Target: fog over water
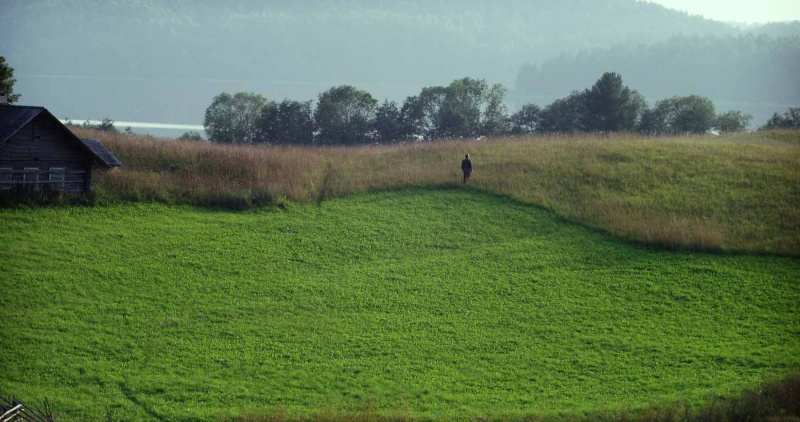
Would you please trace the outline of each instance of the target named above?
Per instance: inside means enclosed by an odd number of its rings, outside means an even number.
[[[380,100],[386,99],[399,101],[418,92],[421,87],[412,84],[370,83],[359,83],[355,81],[296,81],[232,80],[201,78],[163,78],[104,77],[61,75],[38,75],[16,74],[16,91],[24,94],[24,103],[42,104],[46,101],[49,108],[56,110],[75,110],[93,118],[106,117],[108,102],[114,103],[117,111],[128,119],[144,118],[156,122],[188,122],[201,125],[204,111],[214,96],[222,92],[256,92],[277,100],[288,98],[298,100],[313,100],[322,92],[336,85],[351,84],[367,90]],[[110,100],[101,102],[96,100],[97,92],[101,92]],[[62,116],[71,118],[77,114],[69,113]],[[52,92],[61,92],[58,97],[52,96]],[[75,103],[82,103],[79,109],[75,107]]]

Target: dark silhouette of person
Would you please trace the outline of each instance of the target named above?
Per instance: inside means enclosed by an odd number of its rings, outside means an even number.
[[[468,179],[470,176],[472,172],[472,164],[470,160],[469,154],[465,154],[465,157],[461,164],[461,168],[463,172],[463,183],[466,184]]]

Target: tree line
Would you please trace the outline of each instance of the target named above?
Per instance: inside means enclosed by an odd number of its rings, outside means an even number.
[[[623,84],[622,77],[615,72],[605,72],[589,90],[577,91],[542,108],[534,104],[527,104],[509,116],[504,102],[506,91],[502,84],[488,85],[485,80],[466,78],[455,80],[447,86],[426,87],[417,95],[406,98],[402,105],[386,100],[381,104],[368,92],[348,85],[334,87],[320,94],[316,106],[310,101],[295,101],[286,99],[279,103],[257,94],[241,92],[235,94],[221,93],[215,97],[205,113],[204,126],[210,141],[222,143],[255,143],[309,145],[352,145],[414,141],[447,138],[466,138],[561,132],[639,132],[653,135],[670,134],[744,131],[752,119],[751,115],[734,110],[717,115],[712,100],[698,95],[676,96],[657,101],[651,109],[642,95]],[[782,115],[775,113],[761,129],[800,129],[800,107],[792,108]],[[20,94],[14,93],[14,70],[0,55],[0,91],[11,105],[19,100]],[[99,124],[84,123],[83,127],[116,132],[113,120],[106,118]],[[196,132],[185,132],[180,139],[201,140],[202,136]]]
[[[311,101],[295,101],[286,99],[280,102],[267,100],[263,95],[241,92],[235,94],[223,93],[216,96],[205,112],[204,127],[211,141],[225,143],[259,143],[313,145],[355,145],[371,143],[385,143],[442,138],[459,138],[507,134],[510,129],[510,122],[504,102],[506,89],[498,84],[490,86],[483,80],[464,78],[445,86],[426,87],[417,95],[408,97],[402,104],[386,100],[381,104],[369,92],[347,85],[332,88],[320,94],[314,107]]]
[[[606,72],[590,88],[572,93],[542,108],[534,104],[527,104],[511,115],[504,104],[506,90],[501,84],[490,85],[484,80],[466,78],[455,80],[447,86],[424,87],[419,94],[407,97],[402,104],[386,100],[381,103],[368,92],[349,85],[336,86],[320,94],[315,105],[310,101],[284,100],[278,103],[258,94],[241,92],[235,94],[223,93],[216,96],[205,112],[204,125],[210,141],[224,143],[256,143],[306,145],[356,145],[413,141],[448,138],[467,138],[565,132],[639,132],[653,135],[670,134],[744,131],[752,119],[751,115],[736,110],[717,114],[712,100],[698,95],[676,96],[658,101],[651,108],[639,92],[626,86],[618,73]]]

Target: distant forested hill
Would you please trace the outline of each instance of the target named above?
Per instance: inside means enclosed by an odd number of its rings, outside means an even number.
[[[444,73],[443,81],[465,75],[511,81],[521,63],[545,59],[564,52],[607,46],[632,39],[644,42],[658,41],[675,34],[734,34],[737,30],[725,24],[683,14],[656,5],[630,0],[422,0],[378,1],[354,0],[236,1],[58,0],[4,0],[0,25],[4,52],[25,71],[33,61],[41,71],[102,75],[186,75],[225,78],[343,78],[356,80],[417,82],[432,78],[430,73]]]
[[[657,43],[676,36],[737,36],[744,31],[733,26],[634,0],[421,0],[229,0],[0,0],[0,52],[17,71],[22,102],[45,103],[61,116],[148,120],[155,118],[198,123],[212,96],[221,91],[251,90],[273,98],[308,99],[336,84],[349,83],[370,90],[378,97],[400,100],[426,86],[448,83],[454,79],[469,76],[511,86],[523,63],[538,64],[563,54],[608,47],[632,41],[644,44]]]
[[[565,55],[538,65],[524,65],[517,76],[516,89],[528,94],[565,96],[573,89],[589,86],[602,72],[613,71],[621,74],[627,85],[638,90],[648,98],[653,100],[679,95],[699,94],[714,99],[720,109],[737,108],[756,114],[755,124],[763,124],[764,115],[758,111],[771,104],[783,107],[800,104],[800,29],[795,35],[771,37],[763,33],[776,33],[787,34],[792,24],[755,31],[761,35],[750,34],[737,36],[682,36],[651,44],[626,44]]]

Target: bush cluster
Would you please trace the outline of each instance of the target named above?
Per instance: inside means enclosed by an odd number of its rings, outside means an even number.
[[[775,113],[773,115],[761,129],[767,130],[784,129],[800,129],[800,106],[795,108],[791,108],[782,115]]]

